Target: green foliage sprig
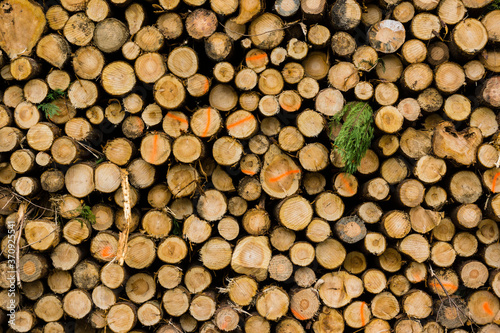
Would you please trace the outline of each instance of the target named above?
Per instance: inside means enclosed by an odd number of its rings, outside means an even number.
[[[487,11],[491,11],[500,9],[500,0],[495,0],[487,7]]]
[[[340,132],[334,141],[334,145],[337,149],[345,165],[344,171],[351,174],[355,173],[361,161],[370,145],[373,138],[373,110],[367,102],[362,102],[357,101],[347,103],[342,110],[331,118],[330,123],[330,127],[341,126]]]
[[[92,224],[95,224],[96,222],[96,218],[93,212],[92,211],[91,207],[85,204],[82,204],[81,206],[76,209],[76,211],[80,213],[81,217],[81,218],[86,220]]]
[[[181,236],[182,234],[182,227],[178,220],[175,218],[173,218],[172,221],[173,223],[172,234],[177,236]]]
[[[52,103],[54,101],[58,99],[66,96],[66,92],[60,89],[56,89],[54,90],[50,90],[47,95],[43,102],[41,103],[37,106],[39,110],[45,113],[46,118],[50,118],[50,117],[59,115],[60,114],[60,110],[58,106]]]

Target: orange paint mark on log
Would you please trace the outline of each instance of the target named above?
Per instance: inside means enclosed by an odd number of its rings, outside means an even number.
[[[267,57],[267,54],[265,53],[259,53],[261,54],[257,54],[252,56],[246,57],[246,61],[248,62],[251,61],[255,61],[263,59]]]
[[[204,85],[204,93],[207,93],[209,89],[209,81],[210,80],[206,79]]]
[[[242,119],[226,126],[228,130],[243,123],[249,120],[254,119],[254,117],[253,115],[249,115],[249,116]]]
[[[483,309],[488,315],[493,316],[494,314],[488,302],[484,302],[483,305]]]
[[[456,284],[443,282],[441,284],[437,282],[428,282],[429,286],[436,288],[444,289],[443,288],[443,287],[451,291],[454,291],[458,289],[458,286],[454,285]]]
[[[307,318],[303,316],[297,311],[292,308],[291,311],[292,313],[297,319],[302,320],[307,320]]]
[[[225,330],[227,327],[231,319],[229,318],[231,317],[225,317],[223,322],[220,325],[220,329]]]
[[[174,119],[182,123],[189,124],[187,120],[173,114],[169,112],[169,113],[166,114],[167,117]]]
[[[270,182],[274,182],[278,181],[287,176],[293,174],[300,173],[300,170],[290,170],[278,176],[270,178],[269,180]]]
[[[247,175],[248,175],[252,176],[256,174],[256,173],[250,170],[241,170],[241,172]]]
[[[202,137],[206,137],[210,127],[211,115],[211,110],[209,106],[207,109],[207,122],[206,127],[203,133],[202,132]]]
[[[492,183],[492,192],[495,192],[497,178],[500,176],[500,172],[497,172],[494,177]]]
[[[158,136],[159,135],[155,134],[153,140],[153,146],[151,151],[150,160],[154,161],[156,158],[157,150]]]
[[[366,303],[365,302],[361,302],[360,315],[361,322],[362,326],[365,326],[366,324],[366,320],[364,312],[364,307]]]
[[[339,174],[339,178],[343,184],[346,188],[346,189],[349,193],[350,194],[355,194],[355,190],[351,187],[350,183],[346,177],[345,178],[343,174]]]
[[[113,252],[111,246],[108,245],[104,247],[101,251],[101,255],[103,258],[107,258],[113,255]]]

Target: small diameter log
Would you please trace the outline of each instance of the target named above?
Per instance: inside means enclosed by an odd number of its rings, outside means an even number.
[[[290,229],[296,231],[301,230],[307,227],[310,222],[312,218],[313,210],[310,203],[304,198],[300,196],[295,196],[285,199],[278,205],[277,210],[277,217],[281,224]]]
[[[441,214],[438,212],[424,209],[420,206],[416,206],[411,208],[409,212],[410,219],[413,230],[419,233],[423,234],[432,231],[435,227],[439,225],[442,220]]]
[[[47,20],[47,23],[50,28],[54,30],[60,30],[62,29],[69,18],[69,15],[67,11],[62,7],[58,5],[54,5],[47,9],[45,16]]]
[[[98,49],[106,53],[112,53],[118,51],[127,40],[129,37],[129,32],[125,24],[118,20],[114,18],[109,18],[99,22],[96,26],[94,33],[93,40],[94,43]]]
[[[140,306],[137,311],[137,317],[140,323],[145,326],[153,326],[160,323],[161,319],[163,315],[162,307],[160,301],[153,300],[145,303]]]
[[[115,294],[112,290],[107,287],[103,285],[98,285],[92,292],[92,300],[96,307],[103,310],[108,310],[111,306],[115,304],[117,299]]]
[[[383,292],[378,294],[373,298],[370,306],[372,315],[377,318],[385,320],[390,320],[397,316],[400,311],[400,307],[397,299],[392,293],[388,292]],[[378,320],[374,319],[371,323]]]
[[[401,319],[403,320],[398,320],[395,324],[394,328],[394,332],[398,333],[402,333],[407,331],[409,330],[417,332],[423,332],[423,328],[420,322],[414,319]]]
[[[433,244],[431,250],[430,258],[434,264],[440,267],[447,267],[451,266],[454,262],[456,258],[456,253],[451,244],[443,241],[440,241]]]
[[[466,304],[463,299],[457,296],[451,296],[451,298],[440,301],[436,303],[436,307],[439,307],[437,313],[437,321],[443,326],[447,328],[456,328],[462,326],[467,319],[467,311]]]
[[[487,282],[489,275],[487,266],[481,262],[476,260],[468,261],[461,265],[459,273],[460,273],[460,277],[464,284],[467,288],[476,289],[481,287]]]
[[[271,245],[279,251],[288,251],[294,243],[296,237],[295,232],[284,227],[278,227],[272,230],[270,235],[270,239]]]
[[[242,221],[243,228],[250,234],[256,236],[263,235],[267,233],[271,225],[271,220],[268,213],[264,210],[259,208],[254,208],[245,212]]]
[[[16,312],[16,316],[13,320],[9,322],[9,325],[11,329],[17,332],[31,332],[34,328],[36,324],[37,321],[35,315],[29,310],[21,310]]]
[[[341,198],[335,194],[328,192],[323,192],[318,195],[315,201],[314,206],[315,211],[318,216],[328,221],[335,221],[342,217],[344,210],[345,206]]]
[[[10,159],[10,163],[12,167],[17,173],[22,174],[27,172],[33,169],[35,162],[35,155],[30,150],[26,149],[18,149],[12,153]]]
[[[402,263],[402,258],[400,252],[393,248],[387,248],[378,258],[379,264],[382,269],[388,272],[394,273],[395,272],[401,269]]]
[[[225,331],[232,331],[237,328],[240,318],[239,313],[230,305],[221,305],[217,310],[214,315],[215,323],[220,330]]]
[[[380,172],[382,177],[391,185],[397,184],[407,177],[409,171],[406,165],[402,159],[398,158],[389,158],[383,162],[380,168]]]
[[[387,280],[384,274],[381,270],[375,269],[370,269],[363,273],[362,278],[363,284],[366,291],[376,295],[386,288],[387,284]]]
[[[363,239],[366,235],[366,228],[363,221],[359,217],[355,216],[348,216],[350,217],[345,217],[336,222],[334,230],[335,230],[336,234],[342,241],[346,243],[351,244],[355,243]]]
[[[272,197],[277,198],[283,198],[292,194],[298,190],[299,182],[301,174],[300,170],[293,160],[288,156],[283,153],[273,144],[265,155],[262,169],[260,175],[260,179],[263,190]]]
[[[482,212],[480,208],[475,204],[463,204],[453,209],[451,216],[456,223],[462,227],[467,229],[476,227],[482,219]]]
[[[417,318],[422,319],[428,317],[432,311],[432,298],[428,294],[421,290],[410,290],[403,298],[402,307],[403,311],[408,315]]]
[[[330,68],[328,75],[328,80],[332,87],[341,91],[346,92],[351,89],[354,88],[359,81],[358,69],[350,62],[339,62]]]
[[[47,278],[47,283],[51,291],[57,294],[64,294],[70,290],[72,285],[72,276],[69,272],[60,270],[53,270]],[[43,288],[41,288],[42,294],[43,292]]]
[[[495,221],[494,221],[490,219],[485,219],[480,222],[480,223],[476,232],[476,236],[481,243],[486,244],[490,244],[494,242],[499,239],[499,231],[498,226]]]
[[[134,36],[134,41],[140,48],[142,50],[146,52],[156,52],[162,47],[164,42],[164,38],[160,31],[154,26],[145,26],[140,29]]]
[[[92,304],[91,295],[87,291],[80,289],[73,289],[64,296],[63,301],[63,308],[65,313],[72,318],[76,319],[80,319],[85,317],[90,312],[92,308]]]
[[[407,255],[417,262],[421,263],[425,261],[429,258],[430,254],[430,246],[427,240],[422,235],[418,234],[411,234],[407,236],[400,242],[398,247],[401,252]]]
[[[404,238],[411,230],[411,223],[409,215],[403,211],[399,211],[395,210],[396,211],[387,212],[382,218],[382,226],[384,233],[388,236],[392,238]]]
[[[200,259],[204,266],[212,270],[219,270],[223,269],[228,266],[231,262],[232,249],[230,244],[226,241],[220,238],[212,238],[206,242],[200,250]]]
[[[60,320],[64,314],[61,300],[57,296],[53,295],[45,295],[39,299],[35,304],[33,309],[36,316],[46,322],[54,322]]]
[[[409,157],[413,159],[418,159],[430,153],[431,151],[431,139],[432,133],[428,131],[416,130],[410,127],[404,131],[401,137],[400,142],[400,147],[404,154]]]
[[[92,228],[90,222],[82,218],[76,218],[78,219],[73,219],[67,222],[64,226],[62,232],[64,237],[67,242],[73,245],[77,245],[87,240],[90,236],[92,232]]]
[[[166,68],[163,57],[159,54],[155,52],[145,53],[141,55],[135,60],[134,68],[138,79],[143,82],[148,83],[154,83],[162,77],[166,73]]]
[[[392,53],[396,51],[403,45],[405,38],[405,28],[400,22],[392,20],[383,20],[371,26],[368,32],[368,38],[371,46],[375,48],[375,50],[384,53]]]
[[[128,299],[135,303],[140,304],[150,300],[154,296],[156,292],[156,284],[155,279],[151,276],[145,273],[139,273],[131,276],[127,281],[125,287],[125,291],[128,297]]]
[[[378,177],[370,180],[363,185],[363,195],[367,198],[376,201],[380,201],[385,199],[389,194],[390,189],[388,183],[382,177]]]
[[[111,232],[107,231],[102,231],[92,238],[90,246],[90,251],[92,256],[98,260],[103,261],[111,261],[116,255],[118,248],[118,239],[117,235]]]
[[[400,275],[394,275],[389,278],[388,282],[388,286],[391,292],[396,296],[401,296],[407,293],[410,289],[411,285],[407,278],[403,275],[398,274]]]
[[[354,274],[359,274],[363,272],[367,267],[366,259],[364,254],[360,252],[356,251],[352,251],[352,252],[347,253],[343,266],[349,273]]]
[[[456,233],[452,243],[455,250],[458,255],[462,257],[470,257],[476,253],[478,249],[478,242],[476,238],[473,234],[466,232]]]
[[[54,247],[59,243],[59,227],[53,222],[49,220],[34,220],[26,222],[24,233],[26,240],[30,245],[32,249],[40,251],[45,251]]]
[[[291,261],[285,256],[280,254],[272,257],[270,261],[268,269],[270,278],[276,281],[282,282],[288,280],[291,276],[293,272],[293,265]]]
[[[352,60],[354,65],[360,70],[368,72],[372,70],[376,66],[378,57],[377,52],[372,46],[363,45],[356,49],[356,50],[352,56]],[[391,104],[393,103],[388,103]]]
[[[400,59],[393,55],[389,55],[382,57],[375,68],[377,76],[382,80],[389,82],[396,82],[401,76],[403,72],[403,65]]]
[[[75,268],[73,272],[73,281],[76,287],[81,289],[90,290],[97,286],[99,282],[99,276],[100,266],[93,261],[88,260],[84,260],[78,264]]]
[[[214,314],[216,309],[216,305],[214,293],[208,292],[206,293],[198,294],[194,296],[191,302],[189,309],[190,314],[194,318],[199,321],[205,321],[210,319]]]
[[[321,266],[328,269],[334,269],[340,266],[343,262],[346,256],[346,251],[343,245],[339,241],[329,238],[324,241],[316,245],[316,259]]]
[[[137,308],[132,304],[128,302],[121,302],[113,305],[109,310],[106,316],[106,321],[109,328],[113,331],[118,332],[125,331],[129,331],[135,326],[137,319]]]
[[[95,188],[94,179],[94,169],[90,166],[86,164],[76,164],[68,169],[65,175],[65,182],[66,188],[70,194],[78,198],[86,196],[92,192]]]
[[[128,246],[128,253],[125,262],[129,267],[137,269],[141,269],[149,267],[152,263],[156,257],[156,251],[154,242],[150,239],[140,234],[135,234],[130,236],[127,246]]]
[[[169,315],[177,317],[185,313],[189,308],[189,304],[191,299],[188,291],[183,287],[175,287],[177,288],[167,290],[164,294],[162,299],[162,303],[165,310]]]
[[[60,270],[67,271],[73,269],[82,258],[83,257],[82,252],[79,248],[68,243],[61,243],[52,251],[51,256],[52,263],[55,268]]]

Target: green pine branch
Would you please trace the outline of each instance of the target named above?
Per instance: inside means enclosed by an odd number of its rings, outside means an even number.
[[[341,125],[340,132],[334,141],[334,145],[337,149],[345,165],[344,171],[351,174],[355,173],[361,161],[371,144],[373,137],[373,110],[367,102],[362,102],[357,101],[347,103],[341,111],[331,118],[330,125],[332,127]]]
[[[56,105],[52,103],[54,101],[58,99],[66,96],[66,92],[60,89],[56,89],[54,90],[50,90],[47,95],[43,102],[37,106],[40,111],[44,112],[44,113],[47,119],[48,118],[55,116],[60,115],[60,108]]]

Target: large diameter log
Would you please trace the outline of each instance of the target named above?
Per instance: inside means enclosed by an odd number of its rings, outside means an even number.
[[[45,60],[53,66],[59,68],[63,66],[67,60],[70,53],[70,48],[68,42],[64,38],[57,34],[50,34],[43,37],[38,43],[36,52],[37,56]]]
[[[32,1],[14,0],[9,0],[2,2],[0,13],[0,46],[7,54],[10,59],[15,59],[23,55],[29,55],[41,36],[45,28],[46,20],[42,7],[38,4]],[[23,30],[22,34],[18,33]]]
[[[231,266],[234,271],[241,274],[247,274],[255,277],[259,282],[267,278],[268,268],[271,258],[271,250],[269,244],[268,238],[263,236],[248,236],[239,241],[234,250],[231,262]]]
[[[56,246],[59,242],[59,228],[57,224],[49,220],[33,220],[27,222],[25,228],[25,237],[27,241],[30,245],[32,249],[42,251],[50,249]]]
[[[452,32],[452,50],[465,57],[470,58],[481,51],[485,47],[488,40],[488,33],[485,27],[479,20],[472,18],[468,18],[463,20],[455,26]]]
[[[476,153],[479,146],[482,142],[482,136],[481,131],[477,128],[470,127],[465,129],[461,132],[457,132],[454,127],[450,122],[442,122],[436,126],[432,141],[433,151],[438,157],[451,159],[460,164],[465,165],[470,165],[476,161]]]
[[[249,27],[249,34],[253,37],[250,37],[253,44],[257,47],[263,49],[272,49],[280,44],[284,37],[284,24],[280,17],[270,13],[265,13],[252,21]]]
[[[352,299],[359,296],[364,292],[363,283],[361,279],[344,271],[338,271],[340,272],[327,273],[321,277],[322,283],[319,287],[319,295],[324,304],[332,308],[339,308],[349,304]]]

